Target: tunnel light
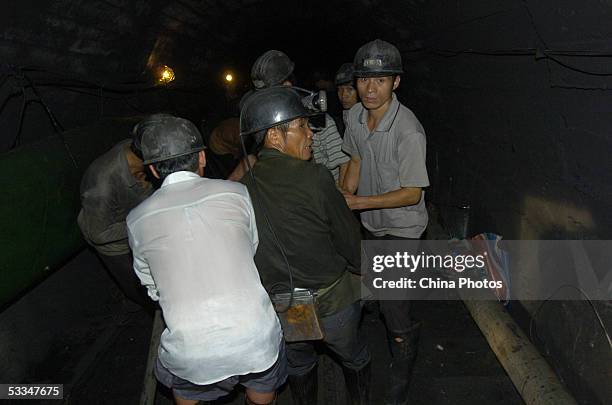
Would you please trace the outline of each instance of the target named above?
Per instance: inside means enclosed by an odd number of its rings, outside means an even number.
[[[175,80],[175,75],[173,69],[167,66],[168,65],[163,65],[160,71],[158,79],[159,83],[166,84],[171,82]]]
[[[232,74],[231,73],[227,73],[225,76],[225,79],[227,83],[231,83],[233,80],[234,79]]]

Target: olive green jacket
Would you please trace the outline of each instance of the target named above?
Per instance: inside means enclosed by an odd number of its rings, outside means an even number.
[[[351,276],[349,272],[360,274],[360,226],[335,185],[334,179],[324,166],[293,158],[274,149],[264,149],[259,153],[258,160],[253,169],[254,181],[248,172],[241,181],[247,186],[254,206],[259,236],[259,245],[255,259],[264,287],[271,293],[290,292],[288,269],[277,243],[282,246],[292,272],[294,288],[306,288],[320,291],[319,308],[321,316],[331,315],[359,299],[359,277]],[[275,242],[274,233],[279,241]]]

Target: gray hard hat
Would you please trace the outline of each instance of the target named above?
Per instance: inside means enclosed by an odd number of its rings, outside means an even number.
[[[367,43],[360,48],[355,55],[354,62],[354,77],[369,77],[386,76],[403,73],[401,57],[399,50],[392,44],[382,40],[378,39]]]
[[[335,76],[335,85],[338,86],[352,83],[353,81],[354,65],[351,63],[344,63],[337,72]]]
[[[204,149],[204,145],[200,132],[191,121],[181,118],[165,114],[159,114],[150,117],[142,126],[141,148],[145,165],[151,164],[170,159],[193,153],[198,152]]]
[[[165,113],[159,113],[146,116],[133,127],[132,132],[132,149],[138,156],[142,158],[142,146],[141,146],[143,134],[145,133],[145,130],[148,126],[157,122],[161,119],[165,117],[172,117],[172,115]]]
[[[241,111],[240,118],[240,135],[247,135],[271,128],[298,118],[305,117],[309,117],[317,114],[306,109],[302,102],[299,94],[290,87],[284,86],[276,86],[255,91],[248,97]]]
[[[254,86],[258,89],[282,84],[293,72],[294,68],[294,64],[285,53],[277,50],[269,50],[257,58],[251,69],[251,78]]]

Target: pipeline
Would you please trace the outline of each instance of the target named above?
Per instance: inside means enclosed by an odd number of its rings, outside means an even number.
[[[491,348],[506,371],[524,401],[526,405],[578,405],[575,400],[561,383],[555,373],[511,317],[497,301],[474,301],[464,300],[465,305],[487,340]]]
[[[131,130],[138,117],[103,119],[90,126],[74,129],[27,144],[0,155],[0,169],[3,179],[1,186],[0,217],[2,225],[0,232],[0,244],[2,251],[0,258],[0,308],[4,307],[39,282],[81,250],[85,245],[76,221],[80,206],[79,189],[81,176],[90,163],[120,140],[130,137]]]

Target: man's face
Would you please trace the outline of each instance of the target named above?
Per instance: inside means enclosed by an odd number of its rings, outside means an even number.
[[[358,100],[357,96],[357,92],[351,83],[337,86],[337,94],[340,101],[342,105],[343,109],[347,110],[351,108],[355,104],[356,104]]]
[[[369,110],[376,110],[386,106],[391,101],[393,92],[399,85],[400,78],[397,76],[385,76],[383,77],[360,77],[356,79],[358,94],[364,107]]]
[[[299,118],[290,122],[288,130],[284,138],[284,144],[281,151],[288,155],[301,160],[309,160],[312,155],[311,147],[313,134],[308,125],[308,118]]]
[[[129,145],[125,149],[125,154],[129,169],[131,173],[142,185],[146,187],[151,186],[147,179],[145,168],[142,161],[131,149]]]

